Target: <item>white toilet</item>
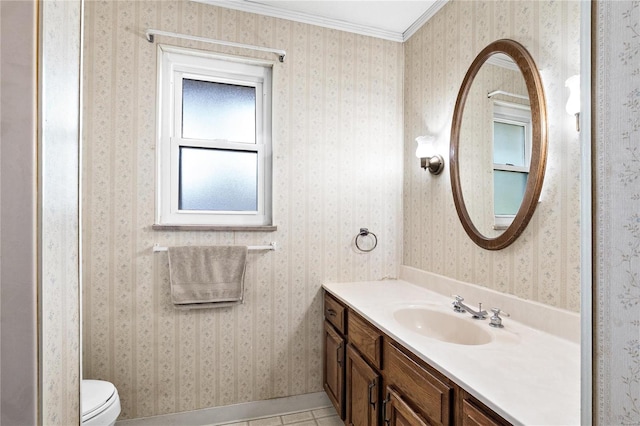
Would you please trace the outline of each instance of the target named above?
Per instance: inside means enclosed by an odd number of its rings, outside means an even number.
[[[119,397],[117,390],[113,384],[107,381],[95,380],[82,380],[81,389],[81,405],[82,413],[81,426],[113,426],[120,413],[121,409]]]

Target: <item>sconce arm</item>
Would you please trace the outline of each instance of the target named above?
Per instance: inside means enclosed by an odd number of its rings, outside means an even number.
[[[431,157],[425,157],[421,158],[421,167],[426,170],[433,174],[437,175],[441,173],[444,168],[444,158],[440,155],[435,155]]]

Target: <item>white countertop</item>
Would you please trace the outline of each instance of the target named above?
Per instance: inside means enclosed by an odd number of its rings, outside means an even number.
[[[486,325],[486,329],[493,337],[492,342],[484,345],[462,345],[449,343],[424,336],[406,328],[394,318],[393,312],[401,307],[423,305],[435,310],[452,313],[451,304],[453,299],[402,280],[378,281],[322,284],[325,289],[388,335],[455,382],[497,413],[513,424],[532,425],[580,425],[580,348],[578,344],[532,328],[507,318],[503,318],[504,329],[489,328],[488,320],[474,321],[469,314],[455,314],[472,322]]]

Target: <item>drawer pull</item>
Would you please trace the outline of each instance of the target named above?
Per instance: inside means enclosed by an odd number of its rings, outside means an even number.
[[[386,398],[383,401],[382,411],[383,413],[383,419],[385,424],[388,425],[390,424],[390,418],[387,417],[387,405],[390,401],[391,397],[391,395],[392,394],[388,393]]]
[[[375,407],[375,405],[376,401],[373,400],[373,396],[372,389],[374,389],[376,387],[376,383],[375,382],[371,382],[373,383],[370,383],[368,388],[369,390],[369,404]]]
[[[338,314],[337,313],[334,309],[329,308],[328,310],[327,308],[327,312],[329,316],[334,317]]]

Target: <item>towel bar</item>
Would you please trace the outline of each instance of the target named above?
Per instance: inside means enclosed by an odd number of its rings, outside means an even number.
[[[247,246],[248,250],[252,250],[256,251],[259,250],[276,250],[277,244],[276,242],[272,242],[268,245],[254,246]],[[153,252],[165,252],[169,249],[168,248],[163,246],[159,246],[157,244],[153,246]]]

